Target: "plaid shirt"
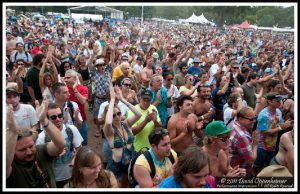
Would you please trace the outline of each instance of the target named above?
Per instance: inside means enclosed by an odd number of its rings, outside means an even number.
[[[246,128],[241,126],[237,121],[234,121],[234,122],[231,128],[232,130],[230,136],[230,141],[231,143],[229,152],[230,154],[230,158],[231,166],[233,167],[240,164],[240,168],[245,168],[247,172],[247,176],[251,175],[252,167],[253,166],[248,164],[245,162],[251,160],[252,152],[253,152],[252,147],[253,140],[251,135]]]
[[[109,90],[109,88],[112,82],[111,79],[111,74],[112,70],[111,66],[107,66],[107,67],[105,70],[104,74],[101,75],[95,68],[92,68],[90,72],[91,72],[91,75],[94,81],[94,94],[97,96],[105,96]]]

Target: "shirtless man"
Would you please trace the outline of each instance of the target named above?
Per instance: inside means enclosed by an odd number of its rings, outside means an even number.
[[[202,134],[198,131],[202,129],[203,124],[202,122],[198,122],[197,116],[193,113],[193,107],[192,98],[188,96],[180,96],[177,100],[177,107],[179,108],[179,112],[173,115],[170,119],[168,123],[167,130],[168,128],[172,148],[176,151],[179,156],[181,152],[183,152],[189,145],[194,144],[193,141],[192,134],[194,130],[196,135],[197,134]]]
[[[149,58],[148,60],[147,58],[147,62],[146,67],[142,70],[140,74],[141,74],[141,78],[142,86],[146,88],[150,87],[149,86],[150,80],[153,74],[153,70],[152,67],[154,63],[153,60],[153,58]]]
[[[10,59],[11,52],[15,50],[16,48],[16,40],[12,35],[10,32],[6,32],[6,56]]]
[[[280,137],[279,150],[276,156],[270,161],[270,165],[278,165],[287,166],[286,160],[286,156],[287,152],[293,149],[294,149],[294,129],[290,131],[285,133]]]
[[[229,152],[228,152],[230,144],[229,137],[230,139],[230,134],[231,130],[227,128],[223,121],[214,121],[209,123],[203,132],[205,133],[203,151],[207,153],[210,159],[210,163],[211,175],[215,177],[219,177],[226,176],[231,177],[246,176],[246,169],[240,168],[237,164],[233,169],[230,165],[229,156]]]
[[[212,121],[215,111],[210,101],[211,93],[211,89],[209,85],[205,85],[203,86],[199,86],[197,90],[198,92],[198,98],[193,102],[194,112],[198,118],[198,121],[203,121],[204,127],[210,122]]]

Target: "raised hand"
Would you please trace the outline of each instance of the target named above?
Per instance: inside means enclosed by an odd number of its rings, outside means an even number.
[[[13,106],[10,104],[9,104],[6,109],[7,109],[7,125],[9,126],[7,126],[9,130],[13,132],[18,133],[20,129],[19,128],[16,122],[13,112]]]
[[[114,89],[116,98],[119,100],[123,99],[123,97],[121,89],[120,90],[119,86],[115,86]]]
[[[39,121],[43,123],[47,117],[46,116],[47,109],[48,107],[48,103],[49,103],[47,98],[45,95],[43,98],[42,105],[39,104],[38,100],[35,101],[36,109],[36,114],[39,120]]]

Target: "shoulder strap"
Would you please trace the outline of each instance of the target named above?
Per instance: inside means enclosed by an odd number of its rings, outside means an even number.
[[[69,109],[69,111],[73,124],[75,124],[75,121],[73,117],[74,112],[74,108],[72,102],[71,101],[67,101],[67,106]]]
[[[226,124],[227,127],[228,125],[235,117],[232,117]]]
[[[72,131],[70,127],[68,126],[70,125],[66,125],[66,132],[71,143],[70,150],[72,152],[74,148],[73,145],[73,138],[74,136]]]
[[[151,173],[150,171],[150,174],[151,178],[154,178],[156,172],[155,171],[154,161],[153,160],[151,155],[149,151],[147,151],[143,153],[148,163],[149,163]]]
[[[25,51],[25,54],[27,58],[27,63],[28,61],[28,57],[29,59],[28,53],[29,52]]]
[[[16,62],[17,54],[18,56],[18,51],[17,51],[14,56],[14,62]]]
[[[175,161],[173,154],[172,153],[172,151],[168,157],[170,160],[173,165]]]

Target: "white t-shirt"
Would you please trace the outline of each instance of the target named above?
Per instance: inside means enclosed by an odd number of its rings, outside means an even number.
[[[178,98],[180,95],[178,88],[174,85],[172,84],[170,88],[170,89],[174,88],[174,93],[172,97],[174,98]],[[173,104],[171,108],[167,108],[168,117],[172,116],[175,112],[175,111]]]
[[[143,69],[143,65],[139,66],[141,65],[135,64],[133,68],[133,72],[134,70],[135,74],[139,74]]]
[[[58,158],[55,162],[54,167],[55,171],[56,181],[62,181],[71,178],[72,173],[72,169],[69,165],[74,157],[74,151],[71,152],[70,147],[71,149],[71,144],[70,140],[66,131],[66,126],[64,123],[62,128],[61,133],[64,137],[66,141],[66,144],[65,153]],[[73,148],[78,148],[81,144],[83,141],[83,139],[76,126],[72,125],[68,125],[68,126],[72,131],[73,135],[73,139],[72,144],[73,144]],[[45,131],[42,131],[38,136],[36,143],[36,145],[42,144],[45,143]]]
[[[211,85],[216,84],[216,80],[214,76],[217,72],[219,68],[218,64],[213,64],[209,70],[210,74],[209,81],[208,80],[209,85]]]
[[[20,104],[20,106],[19,110],[15,111],[14,112],[14,116],[18,125],[21,127],[25,128],[29,128],[29,129],[34,125],[38,123],[38,119],[36,115],[36,112],[32,105],[26,104]]]
[[[125,104],[120,101],[119,101],[117,105],[119,107],[122,114],[122,116],[123,116],[127,117],[127,113],[129,110],[129,109]],[[110,103],[108,101],[104,101],[106,102],[103,102],[100,106],[98,114],[98,119],[104,118],[103,117],[103,115],[105,107]]]
[[[68,116],[68,120],[67,123],[64,124],[74,125],[74,124],[71,117],[70,112],[69,112]],[[76,102],[72,101],[69,101],[72,103],[74,111],[77,109],[78,109],[78,104]],[[63,111],[64,114],[67,108],[68,108],[67,103],[65,103]],[[78,119],[81,121],[83,121],[82,117],[80,112],[79,111]]]
[[[233,109],[229,107],[227,107],[224,112],[223,116],[223,120],[226,125],[227,123],[233,116],[232,117]]]

